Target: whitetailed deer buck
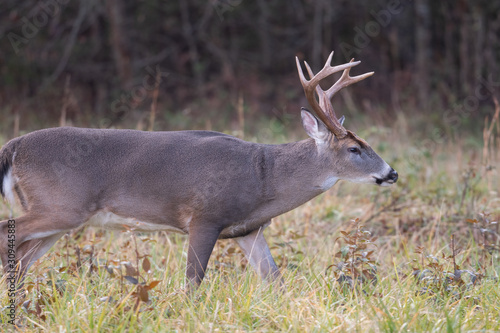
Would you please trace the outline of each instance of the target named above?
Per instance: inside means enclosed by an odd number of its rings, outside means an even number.
[[[351,77],[348,71],[360,61],[331,67],[333,51],[322,70],[315,75],[305,62],[311,80],[305,78],[298,59],[296,59],[299,76],[309,103],[320,120],[304,108],[301,113],[303,126],[310,138],[302,141],[278,145],[270,145],[247,142],[226,134],[207,131],[149,132],[130,130],[73,128],[68,127],[39,130],[11,140],[0,150],[0,193],[10,202],[19,201],[25,213],[15,219],[15,243],[8,242],[8,221],[0,221],[0,253],[5,272],[11,274],[12,266],[7,264],[13,252],[19,269],[17,279],[62,236],[69,231],[87,225],[116,229],[127,225],[141,231],[170,230],[188,234],[189,240],[186,274],[188,287],[198,286],[203,278],[213,247],[218,239],[235,238],[251,264],[263,278],[282,280],[262,232],[273,218],[297,207],[326,191],[341,179],[359,183],[389,185],[396,182],[398,175],[365,141],[343,127],[343,118],[337,119],[330,100],[342,88],[364,79],[374,73]],[[325,92],[319,85],[320,81],[339,71],[344,71],[339,80]]]

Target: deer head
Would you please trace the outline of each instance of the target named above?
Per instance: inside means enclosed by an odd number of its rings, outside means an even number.
[[[342,179],[358,183],[369,183],[384,186],[388,186],[396,182],[398,178],[397,172],[392,168],[379,156],[374,151],[367,142],[343,127],[344,117],[337,118],[331,102],[332,97],[343,88],[360,81],[372,75],[372,72],[352,77],[349,74],[350,69],[361,62],[353,59],[348,63],[335,66],[330,66],[333,55],[333,51],[329,56],[324,66],[317,74],[313,73],[308,63],[304,61],[310,80],[306,80],[298,58],[296,56],[296,62],[300,80],[309,103],[319,119],[312,115],[307,109],[303,108],[301,113],[303,126],[308,135],[315,140],[319,154],[323,156],[324,162],[331,167],[331,175],[325,179],[324,186],[330,188],[338,179]],[[319,85],[320,81],[340,71],[344,71],[341,76],[330,88],[325,91]]]

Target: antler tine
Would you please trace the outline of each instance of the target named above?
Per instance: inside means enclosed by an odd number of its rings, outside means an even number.
[[[354,62],[352,61],[348,63],[335,66],[331,66],[331,63],[334,52],[332,51],[329,56],[322,69],[316,74],[314,74],[306,60],[304,62],[305,66],[309,75],[310,79],[309,81],[313,81],[319,83],[323,79],[333,74],[341,71],[355,66],[360,63],[360,61]]]
[[[330,68],[334,69],[333,68],[335,67],[330,66],[334,52],[332,51],[329,56],[324,66],[316,75],[317,75],[319,80],[328,76],[329,75],[334,73],[335,72],[327,73],[327,69]],[[307,62],[308,61],[304,61],[305,66],[308,72],[310,79],[313,79],[315,75],[314,74],[309,65]],[[324,75],[320,77],[320,75],[323,71],[324,73]]]
[[[339,120],[336,116],[331,101],[332,97],[343,88],[360,81],[374,74],[374,72],[371,72],[352,77],[349,74],[351,68],[361,63],[352,59],[347,63],[335,66],[330,66],[334,52],[331,52],[323,68],[316,74],[313,73],[308,63],[304,61],[305,66],[309,76],[309,81],[305,77],[299,60],[296,56],[296,62],[300,80],[304,90],[307,99],[316,114],[333,133],[337,137],[342,138],[347,135],[347,131],[341,124]],[[339,71],[343,71],[341,77],[329,89],[325,91],[320,87],[319,82],[323,79]],[[318,96],[318,101],[315,96],[315,92]]]
[[[306,62],[308,61],[304,61],[304,64],[309,75],[309,78],[312,80],[314,76],[314,74],[311,69],[308,63]]]
[[[353,65],[353,66],[346,68],[342,74],[339,80],[330,88],[325,92],[330,100],[337,92],[346,87],[350,85],[360,81],[374,74],[374,72],[370,72],[356,76],[352,77],[349,75],[350,69],[354,66],[358,65],[361,61],[354,62],[354,58],[348,63]]]
[[[335,66],[330,66],[334,52],[331,52],[323,68],[315,75],[306,61],[304,61],[305,66],[310,78],[309,80],[306,79],[299,62],[298,57],[296,57],[296,62],[300,80],[304,90],[307,99],[316,114],[323,122],[337,137],[341,138],[345,136],[347,132],[340,123],[336,116],[330,100],[333,94],[325,93],[319,85],[319,82],[323,79],[333,74],[342,70],[346,70],[358,64],[360,62],[352,62]],[[315,91],[318,96],[319,104],[314,95]]]
[[[314,95],[314,91],[317,91],[320,99],[324,96],[324,92],[319,87],[319,82],[321,78],[317,77],[321,72],[316,75],[315,76],[306,61],[305,65],[309,75],[310,79],[308,81],[305,77],[299,61],[298,57],[296,57],[296,63],[300,81],[303,87],[305,94],[306,98],[316,114],[325,124],[329,128],[336,131],[336,126],[330,118],[324,112],[318,103]]]

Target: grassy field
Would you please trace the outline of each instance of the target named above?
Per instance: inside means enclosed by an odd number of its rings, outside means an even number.
[[[489,124],[485,125],[484,135],[462,132],[444,136],[430,136],[430,128],[419,134],[414,123],[401,116],[388,128],[359,123],[358,133],[401,175],[397,185],[387,188],[341,182],[327,192],[295,210],[276,218],[265,232],[274,257],[284,276],[286,290],[261,282],[233,241],[219,241],[212,255],[207,275],[198,291],[188,297],[182,292],[186,257],[186,236],[164,233],[140,234],[84,229],[63,238],[30,270],[27,282],[27,302],[17,310],[18,321],[23,331],[72,332],[122,332],[145,331],[214,332],[386,332],[450,332],[469,331],[500,332],[500,269],[498,224],[494,223],[500,219],[500,175],[498,169],[500,158],[500,121],[488,132]],[[7,305],[6,289],[0,291],[1,306]],[[262,142],[263,135],[258,133],[245,139]],[[287,135],[271,136],[273,142],[285,141]],[[4,220],[8,215],[8,208],[3,204],[0,214]],[[287,137],[302,138],[306,135],[298,132]],[[9,331],[9,325],[1,324],[1,331]],[[7,321],[3,310],[0,321]]]

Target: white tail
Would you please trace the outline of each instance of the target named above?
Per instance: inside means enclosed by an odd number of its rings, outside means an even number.
[[[302,204],[330,188],[340,179],[388,186],[397,181],[397,173],[373,151],[367,143],[343,127],[342,121],[335,116],[330,100],[338,90],[371,74],[351,78],[348,71],[359,62],[330,67],[331,54],[324,69],[314,76],[308,65],[310,80],[306,80],[297,61],[300,78],[309,102],[322,122],[306,110],[301,111],[303,126],[310,138],[302,141],[279,145],[267,145],[248,142],[221,133],[205,131],[153,132],[121,130],[71,128],[55,128],[36,131],[9,141],[0,152],[0,189],[3,196],[10,200],[17,198],[24,212],[22,216],[15,218],[15,247],[16,259],[21,268],[18,278],[62,236],[69,231],[87,224],[107,228],[119,228],[124,224],[132,226],[138,231],[169,230],[189,234],[189,244],[186,275],[190,286],[197,286],[202,280],[214,245],[219,238],[235,238],[253,266],[263,278],[280,279],[280,273],[271,256],[263,231],[273,218]],[[6,272],[10,271],[7,243],[8,228],[6,220],[0,223],[0,255]],[[339,70],[345,70],[340,80],[325,92],[319,88],[319,81]],[[319,104],[313,93],[319,94]]]

